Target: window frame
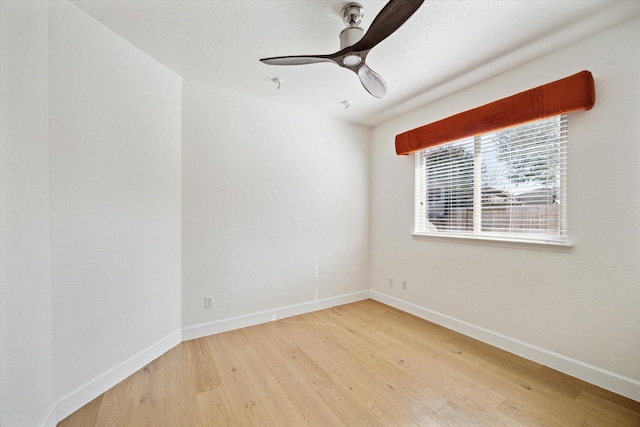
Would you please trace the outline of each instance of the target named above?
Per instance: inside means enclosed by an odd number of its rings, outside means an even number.
[[[512,247],[543,247],[564,250],[573,246],[568,232],[567,213],[567,190],[568,114],[558,115],[560,132],[559,140],[562,162],[560,167],[559,190],[560,190],[558,235],[515,232],[482,231],[482,140],[488,135],[495,134],[499,131],[474,136],[435,147],[427,148],[415,152],[414,201],[414,230],[412,234],[415,238],[430,239],[453,242],[476,243]],[[418,174],[420,170],[426,174],[426,164],[419,169],[419,158],[429,151],[446,146],[453,146],[465,141],[469,142],[473,141],[473,212],[472,229],[463,232],[452,230],[439,231],[429,221],[429,213],[430,195],[427,191],[427,178],[422,179],[423,187],[419,184]],[[540,122],[549,119],[542,119],[527,124]],[[523,125],[517,125],[507,129],[517,128]]]

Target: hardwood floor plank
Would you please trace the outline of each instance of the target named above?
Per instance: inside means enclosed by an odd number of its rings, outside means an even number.
[[[341,421],[333,411],[320,397],[313,388],[279,350],[265,337],[258,333],[252,336],[252,345],[285,390],[291,400],[297,407],[308,422],[312,425],[324,426],[325,425],[342,425]]]
[[[247,427],[262,426],[266,427],[275,426],[263,404],[259,403],[245,408],[238,412],[234,413],[231,417],[231,425],[235,427]]]
[[[414,423],[422,427],[441,427],[446,426],[448,422],[441,417],[437,412],[423,404],[419,404],[410,410],[405,413]]]
[[[434,343],[433,341],[429,342],[424,336],[420,336],[417,331],[406,331],[407,328],[403,331],[399,329],[393,329],[387,328],[383,333],[387,335],[391,343],[396,347],[400,347],[407,346],[429,357],[436,357],[446,351],[444,345],[447,344],[442,342]]]
[[[278,327],[287,337],[293,341],[326,372],[331,372],[343,366],[346,360],[350,360],[354,357],[340,346],[336,341],[329,338],[335,333],[331,329],[336,326],[311,324],[306,320],[289,321],[285,320],[275,322]]]
[[[392,343],[387,335],[383,333],[384,326],[378,322],[375,317],[366,319],[340,307],[339,310],[330,311],[330,319],[336,323],[337,328],[336,333],[341,333],[345,339],[340,341],[342,347],[351,342],[355,341],[363,347],[372,350],[378,350],[386,347],[392,345]],[[312,316],[318,316],[326,312],[307,313],[304,318],[309,318]]]
[[[133,412],[133,400],[128,396],[126,391],[131,378],[129,377],[112,388],[110,393],[105,395],[102,400],[95,424],[98,426],[128,426],[133,425],[131,421]]]
[[[597,425],[605,422],[609,422],[613,425],[626,426],[640,426],[640,414],[617,404],[605,398],[585,390],[581,390],[575,401],[582,407],[585,412],[586,422]]]
[[[393,310],[397,310],[397,309],[377,301],[370,299],[360,301],[356,304],[346,304],[341,307],[355,307],[359,309],[373,312],[377,314],[381,314],[386,313]]]
[[[353,367],[348,368],[360,381],[371,389],[376,390],[379,395],[401,412],[406,412],[417,405],[421,402],[418,397],[411,393],[411,389],[398,382],[396,378],[381,375],[382,371],[372,369],[363,365],[360,369],[353,369]]]
[[[575,426],[580,425],[584,419],[584,414],[578,414],[567,408],[575,405],[572,399],[560,393],[554,393],[550,390],[536,385],[532,386],[530,382],[523,380],[518,376],[503,376],[501,370],[490,363],[486,363],[479,368],[468,365],[463,361],[448,355],[442,355],[437,358],[437,363],[442,363],[446,369],[454,371],[458,374],[470,379],[470,380],[489,387],[509,400],[525,407],[533,407],[544,408],[544,413],[550,414],[551,418],[557,420],[560,424]]]
[[[273,422],[276,426],[285,426],[298,427],[311,426],[295,404],[291,399],[286,392],[283,391],[264,398],[262,401]]]
[[[539,367],[527,366],[524,363],[517,361],[516,356],[507,358],[503,357],[504,351],[494,348],[491,352],[492,356],[486,353],[482,355],[476,354],[478,358],[485,358],[486,371],[491,371],[495,375],[504,377],[503,373],[508,372],[506,376],[512,380],[516,380],[519,385],[527,389],[541,388],[546,390],[550,390],[569,399],[573,399],[577,396],[579,389],[561,382],[556,382],[550,381],[542,376],[539,372]],[[468,345],[465,350],[470,350]],[[456,344],[457,340],[450,344]]]
[[[339,351],[344,352],[340,358],[344,362],[341,364],[349,363],[353,365],[373,363],[376,359],[376,354],[379,349],[389,345],[389,340],[383,341],[372,336],[375,335],[381,335],[380,331],[372,332],[368,335],[366,331],[360,331],[356,333],[352,326],[344,323],[342,319],[337,319],[332,316],[330,319],[335,322],[335,327],[330,330],[319,331],[325,335],[326,341],[338,343]],[[337,366],[333,369],[327,369],[329,372],[343,366]],[[313,317],[305,317],[307,318],[313,319]]]
[[[388,363],[378,362],[374,364],[354,371],[371,387],[377,390],[386,389],[390,389],[388,400],[393,403],[397,398],[392,395],[398,394],[402,395],[400,402],[405,401],[405,404],[396,404],[396,407],[401,410],[407,406],[409,406],[408,410],[412,407],[422,404],[435,411],[445,405],[448,401],[448,399],[411,375],[394,365]],[[363,376],[363,369],[367,371]]]
[[[521,425],[527,427],[536,427],[540,426],[555,427],[561,427],[565,425],[555,422],[552,418],[547,416],[520,403],[509,400],[507,400],[498,407],[498,411],[500,411],[517,422]]]
[[[223,386],[219,386],[208,390],[197,395],[197,399],[202,425],[207,427],[232,426],[230,417],[233,411]]]
[[[191,340],[185,342],[189,358],[192,376],[196,386],[196,393],[201,393],[214,388],[221,386],[222,382],[212,355],[209,348],[204,340]]]
[[[282,331],[279,327],[277,321],[275,322],[270,322],[248,328],[244,329],[246,335],[248,336],[258,331],[269,339],[274,346],[281,351],[286,351],[286,350],[297,346],[297,344],[290,340]]]
[[[236,356],[230,344],[223,333],[206,337],[206,341],[214,358],[221,381],[234,413],[244,410],[259,403],[259,398],[244,368]]]
[[[349,426],[362,425],[372,426],[383,424],[373,415],[355,398],[341,387],[333,383],[322,389],[318,390],[319,395],[338,416],[344,424]]]
[[[518,369],[527,370],[533,372],[538,372],[542,366],[538,363],[505,351],[491,345],[463,335],[455,332],[454,340],[449,343],[464,351],[474,355],[488,362],[491,362],[497,365],[508,365]]]
[[[446,342],[452,341],[458,336],[455,332],[443,327],[419,318],[410,314],[402,312],[398,310],[391,310],[384,314],[384,317],[391,319],[407,327],[412,328],[422,333],[426,333],[429,338],[437,341]]]
[[[448,404],[458,410],[456,411],[462,412],[475,419],[490,426],[502,427],[521,427],[521,424],[512,418],[495,408],[487,407],[489,406],[481,407],[477,406],[467,401],[453,401]]]
[[[519,370],[510,371],[503,366],[498,366],[488,363],[481,368],[481,372],[490,374],[486,378],[486,382],[491,382],[490,377],[495,379],[494,387],[507,395],[509,399],[530,408],[544,408],[544,414],[561,424],[575,426],[581,425],[585,420],[589,408],[582,407],[572,398],[556,388],[555,383],[549,383],[522,376]]]
[[[201,426],[201,415],[199,409],[195,384],[191,373],[186,344],[183,342],[166,353],[163,357],[165,363],[163,368],[164,378],[164,390],[166,410],[166,421],[167,425],[178,425]]]
[[[633,400],[586,382],[577,378],[569,376],[551,368],[542,365],[538,372],[540,376],[544,381],[562,384],[565,386],[570,386],[580,391],[584,391],[600,397],[606,401],[610,402],[618,406],[629,410],[636,413],[640,413],[640,402]]]
[[[489,427],[500,426],[500,424],[496,424],[488,423],[472,414],[453,402],[450,402],[436,412],[442,417],[441,421],[444,425],[453,427],[456,426],[483,427]]]
[[[257,353],[253,346],[249,346],[238,350],[235,352],[247,375],[254,389],[258,395],[261,401],[274,395],[281,394],[284,390],[279,382],[262,358]]]
[[[237,356],[246,370],[253,385],[266,409],[274,423],[279,426],[285,425],[298,426],[302,426],[309,425],[306,420],[297,407],[289,397],[285,390],[264,361],[258,354],[252,345],[235,351]],[[276,351],[275,347],[271,351]]]
[[[58,423],[58,427],[76,427],[95,426],[104,395],[103,394],[94,399],[90,402]]]
[[[340,369],[330,374],[337,384],[370,412],[376,418],[384,425],[391,426],[415,426],[415,423],[403,413],[392,405],[380,394],[375,390],[370,388],[353,373],[348,369]]]
[[[463,401],[469,401],[478,406],[487,406],[495,408],[503,402],[505,398],[491,389],[479,383],[474,382],[455,372],[446,370],[434,363],[432,358],[427,357],[407,347],[403,349],[390,348],[383,351],[389,361],[396,364],[421,381],[425,383],[449,400],[459,399]]]
[[[57,424],[64,427],[119,426],[151,427],[198,426],[394,426],[409,425],[432,426],[557,426],[582,427],[640,426],[640,403],[493,347],[375,301],[367,300],[228,332],[183,342]]]
[[[283,354],[287,359],[315,390],[323,388],[332,383],[332,380],[329,375],[302,350],[296,347],[283,352]]]
[[[234,350],[241,349],[251,345],[244,332],[244,329],[233,330],[225,333],[225,337],[231,346]]]
[[[131,425],[138,426],[148,426],[165,425],[166,423],[165,375],[162,360],[155,360],[132,376],[127,393],[133,400],[133,409]]]
[[[318,313],[327,313],[335,317],[347,317],[360,324],[366,324],[374,321],[382,314],[369,309],[360,304],[356,305],[346,304],[329,309],[322,312],[315,312]]]
[[[341,345],[351,351],[354,355],[359,356],[363,363],[350,364],[349,368],[361,379],[380,392],[386,399],[395,404],[400,411],[404,411],[419,403],[419,399],[423,399],[432,407],[437,409],[446,404],[447,400],[424,384],[414,387],[408,384],[416,384],[415,378],[398,369],[394,365],[377,360],[377,353],[391,345],[405,347],[400,342],[385,334],[384,340],[376,339],[377,340],[366,339],[370,336],[381,334],[379,330],[371,325],[378,314],[372,311],[364,312],[358,319],[354,319],[353,314],[342,306],[335,309],[330,310],[331,315],[340,317],[337,321],[339,325],[351,325],[345,327],[352,328],[359,333],[345,332],[340,339]],[[425,390],[425,394],[417,390]],[[363,320],[368,319],[368,323]]]

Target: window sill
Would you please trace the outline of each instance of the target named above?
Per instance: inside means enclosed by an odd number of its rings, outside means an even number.
[[[571,252],[573,248],[573,244],[568,242],[564,243],[563,242],[545,241],[544,240],[536,241],[530,240],[528,241],[495,237],[491,237],[466,235],[448,235],[434,234],[412,233],[414,240],[431,240],[452,243],[458,243],[479,245],[511,248],[561,252],[567,253]]]

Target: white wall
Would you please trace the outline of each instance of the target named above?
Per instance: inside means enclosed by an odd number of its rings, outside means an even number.
[[[346,294],[369,289],[369,129],[185,80],[183,86],[183,327]],[[204,310],[203,297],[214,296],[214,309]]]
[[[47,74],[47,4],[42,2],[15,2],[1,1],[0,6],[1,28],[0,67],[1,91],[0,95],[1,193],[0,303],[1,316],[0,343],[0,426],[37,426],[46,416],[53,404],[52,367],[52,354],[49,205],[49,162],[48,139]]]
[[[180,341],[181,207],[181,147],[181,79],[68,2],[51,2],[49,18],[49,85],[51,192],[51,245],[52,251],[54,392],[57,400],[80,387],[91,389],[91,384],[138,354],[174,333]]]
[[[179,341],[181,325],[181,160],[182,93],[181,80],[68,2],[22,2],[22,9],[3,1],[2,162],[2,425],[52,425]],[[368,290],[369,282],[369,129],[187,82],[186,89],[185,172],[185,252],[191,256],[185,263],[184,305],[191,311],[184,321],[188,325]],[[202,312],[202,294],[215,296],[215,310]]]
[[[375,128],[372,135],[368,129],[188,81],[183,81],[68,2],[2,2],[1,187],[1,426],[50,424],[85,403],[109,381],[118,381],[157,352],[179,341],[180,329],[370,289],[462,324],[567,357],[638,383],[640,272],[640,198],[636,187],[640,179],[640,122],[636,121],[640,59],[626,48],[640,37],[640,20],[631,21],[551,54]],[[593,71],[598,100],[593,110],[570,115],[569,232],[576,245],[567,253],[413,239],[413,156],[396,157],[392,143],[396,133],[582,70]],[[408,291],[387,287],[389,277],[410,282]],[[212,311],[202,308],[205,294],[215,297]]]
[[[372,289],[415,306],[461,327],[466,323],[470,330],[483,331],[535,348],[575,365],[586,364],[591,371],[605,370],[608,377],[622,376],[623,391],[640,399],[640,311],[637,306],[640,299],[640,194],[640,121],[638,117],[638,98],[640,94],[640,57],[632,46],[640,37],[640,20],[636,18],[447,97],[375,128],[372,141]],[[572,251],[560,252],[470,244],[412,238],[413,221],[414,155],[399,157],[394,153],[394,138],[396,134],[529,88],[573,74],[584,69],[594,74],[597,100],[592,111],[571,113],[569,118],[568,201],[569,236],[574,243]],[[389,277],[409,281],[408,291],[387,286]]]

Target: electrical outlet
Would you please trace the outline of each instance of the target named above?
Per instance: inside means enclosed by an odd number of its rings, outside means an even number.
[[[206,296],[204,299],[204,307],[205,309],[209,309],[213,308],[213,297],[211,296]]]
[[[389,278],[389,283],[388,283],[390,287],[394,287],[394,280],[393,278]]]
[[[402,281],[402,288],[403,290],[407,290],[407,281]]]

